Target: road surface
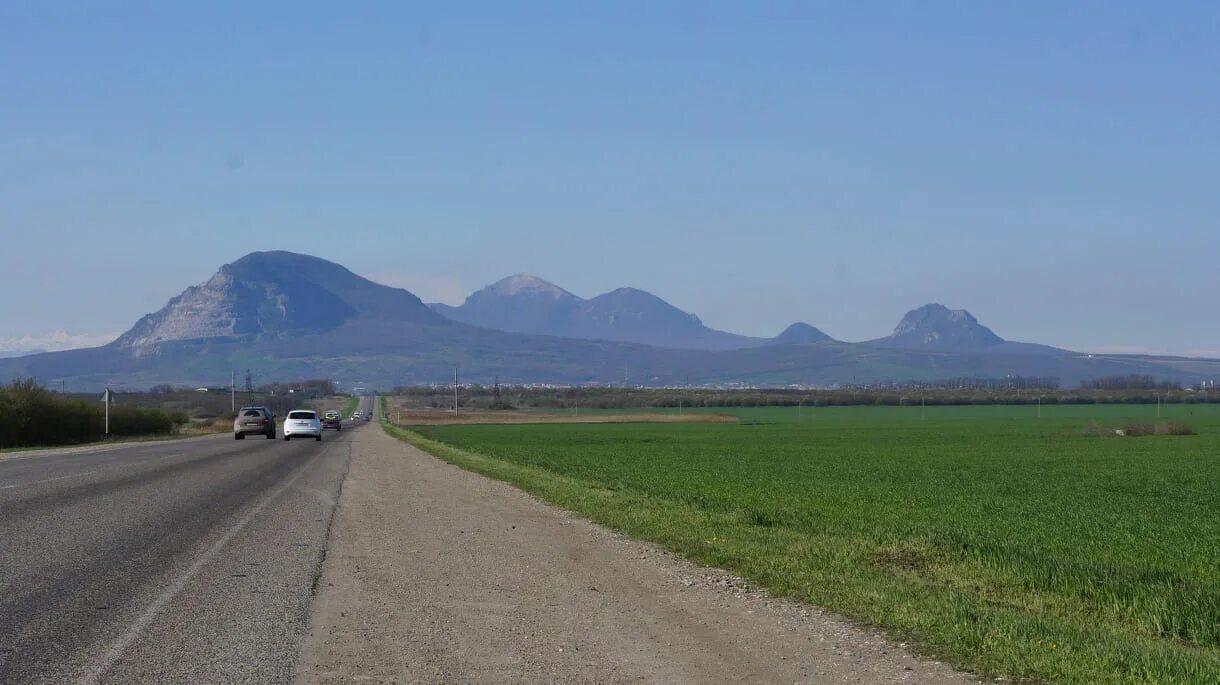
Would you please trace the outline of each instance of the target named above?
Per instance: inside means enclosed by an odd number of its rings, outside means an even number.
[[[248,438],[239,442],[226,435],[190,440],[0,456],[0,683],[283,682],[290,681],[301,643],[309,631],[310,604],[325,548],[333,510],[349,465],[352,435],[378,428],[365,426],[340,432],[326,431],[323,441]]]

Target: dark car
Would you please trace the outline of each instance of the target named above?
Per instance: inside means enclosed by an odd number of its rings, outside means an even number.
[[[342,418],[339,412],[334,410],[325,412],[322,421],[322,429],[334,429],[337,431],[342,431]]]
[[[275,415],[270,409],[264,406],[241,407],[234,421],[234,438],[238,440],[244,439],[247,434],[261,434],[270,439],[274,439],[276,435]]]

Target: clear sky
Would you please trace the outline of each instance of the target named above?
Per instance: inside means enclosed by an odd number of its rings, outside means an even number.
[[[112,335],[248,251],[284,248],[330,258],[366,276],[450,303],[500,277],[524,270],[585,296],[627,285],[647,289],[722,329],[766,336],[802,319],[844,340],[886,335],[906,310],[930,301],[968,309],[1002,336],[1084,349],[1220,354],[1220,318],[1215,315],[1220,272],[1220,3],[1118,2],[453,3],[58,3],[9,1],[0,5],[0,340]]]

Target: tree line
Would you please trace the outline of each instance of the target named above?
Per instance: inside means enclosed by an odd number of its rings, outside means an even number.
[[[878,405],[887,406],[1082,404],[1220,402],[1220,391],[1149,388],[1089,388],[1067,389],[1043,388],[1014,389],[1003,384],[941,387],[849,387],[826,390],[783,389],[731,389],[643,388],[488,386],[473,384],[459,387],[458,402],[462,408],[489,409],[569,409],[577,407],[594,409],[703,407],[834,406]],[[394,388],[390,393],[408,398],[413,406],[443,409],[454,406],[453,386],[411,386]]]

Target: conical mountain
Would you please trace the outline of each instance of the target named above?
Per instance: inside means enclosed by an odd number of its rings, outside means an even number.
[[[477,326],[511,332],[563,335],[557,332],[565,329],[574,309],[583,300],[565,290],[534,275],[522,273],[502,279],[471,294],[461,306],[453,307],[441,304],[429,305],[433,310],[453,320]]]
[[[910,349],[921,349],[952,352],[975,352],[1001,345],[1006,342],[988,328],[979,323],[976,318],[964,309],[952,310],[940,304],[931,303],[907,312],[890,335],[873,342],[886,346]]]
[[[772,345],[802,344],[831,341],[833,338],[814,326],[803,322],[798,322],[791,325],[770,341]]]

